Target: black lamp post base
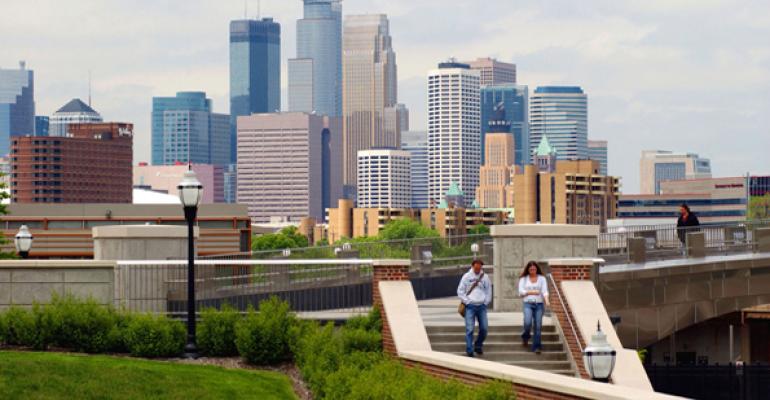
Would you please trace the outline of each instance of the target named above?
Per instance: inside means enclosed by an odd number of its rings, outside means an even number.
[[[592,380],[599,382],[605,383],[609,383],[609,378],[592,378]]]
[[[200,357],[197,347],[195,343],[188,342],[185,346],[184,351],[183,358],[188,359],[196,359]]]

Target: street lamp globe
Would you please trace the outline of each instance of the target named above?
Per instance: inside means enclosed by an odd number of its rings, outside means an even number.
[[[343,251],[347,251],[346,252],[351,250],[351,244],[349,242],[345,242],[344,244],[343,242],[342,249]]]
[[[19,230],[15,237],[15,246],[17,251],[23,258],[27,258],[27,256],[32,246],[33,240],[33,236],[26,225],[22,225]]]
[[[597,322],[597,331],[593,334],[590,342],[583,352],[583,360],[586,369],[593,380],[604,382],[608,382],[614,368],[616,356],[616,351],[611,347],[607,341],[606,336],[601,330],[599,322]]]
[[[184,173],[182,181],[178,185],[179,196],[182,204],[185,208],[197,207],[201,202],[203,191],[203,186],[197,178],[195,172],[191,170],[189,170]]]
[[[477,254],[479,251],[479,244],[477,243],[472,243],[471,246],[471,251],[475,254]]]
[[[288,248],[286,248],[282,250],[282,256],[285,257],[290,257],[291,255],[291,250]]]

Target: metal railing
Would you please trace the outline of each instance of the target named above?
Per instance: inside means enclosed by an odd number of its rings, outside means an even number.
[[[195,264],[196,298],[198,310],[208,307],[220,308],[226,302],[242,313],[250,307],[258,308],[259,302],[272,296],[276,296],[288,302],[294,312],[329,312],[364,313],[372,307],[372,282],[373,260],[197,260]],[[173,316],[185,316],[187,304],[187,261],[118,261],[115,275],[115,298],[117,305],[133,311],[163,313]]]
[[[755,244],[755,229],[770,227],[770,220],[756,220],[754,221],[715,223],[703,224],[696,227],[686,227],[678,228],[675,224],[657,225],[644,225],[612,228],[600,234],[598,238],[598,254],[607,260],[608,264],[624,263],[629,261],[629,238],[643,238],[645,241],[646,259],[651,260],[674,259],[687,257],[687,244],[685,239],[688,233],[697,232],[702,232],[704,236],[705,254],[730,254],[753,251]]]

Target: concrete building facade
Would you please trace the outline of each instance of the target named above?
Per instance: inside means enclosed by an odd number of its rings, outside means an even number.
[[[34,71],[26,69],[26,62],[20,61],[18,69],[6,69],[0,68],[0,156],[6,156],[10,149],[10,137],[15,136],[34,135],[35,127],[34,76]]]
[[[511,63],[501,62],[493,58],[486,57],[484,58],[477,58],[476,60],[462,63],[468,64],[472,70],[479,70],[480,74],[480,85],[482,86],[504,84],[516,84],[516,65]]]
[[[476,190],[476,202],[479,208],[504,208],[512,206],[513,200],[509,195],[513,176],[515,172],[514,147],[513,134],[505,132],[496,132],[487,134],[485,151],[486,161],[480,170],[479,179],[480,183]]]
[[[67,137],[38,137],[30,136],[13,138],[11,145],[11,198],[13,203],[132,203],[131,166],[132,160],[133,124],[125,123],[84,123],[82,124],[69,124],[69,133]]]
[[[357,188],[357,204],[359,208],[407,208],[411,207],[412,196],[411,191],[410,161],[411,155],[408,151],[388,149],[373,149],[358,151]]]
[[[547,86],[536,88],[529,100],[530,114],[529,120],[530,126],[530,148],[532,154],[543,137],[547,136],[552,145],[557,151],[559,159],[572,160],[589,158],[587,145],[588,131],[588,120],[587,95],[580,87],[568,86]]]
[[[196,176],[203,186],[203,197],[201,202],[206,204],[213,203],[220,203],[225,202],[224,177],[225,167],[207,164],[193,164],[189,166],[187,164],[158,166],[152,166],[145,163],[141,163],[133,168],[133,186],[166,193],[174,196],[178,196],[178,185],[181,181],[185,172],[190,168],[196,173]]]
[[[428,145],[429,167],[429,200],[437,204],[444,200],[443,197],[452,182],[456,182],[465,195],[465,204],[472,204],[475,198],[475,191],[479,181],[479,171],[481,155],[480,140],[480,122],[479,71],[470,69],[469,65],[450,61],[439,64],[438,68],[428,72]]]
[[[648,151],[643,151],[640,160],[640,194],[660,194],[660,182],[668,180],[678,180],[707,178],[711,178],[711,164],[709,159],[699,157],[699,155],[694,153],[675,153],[670,151],[658,150],[652,150]]]
[[[343,65],[343,181],[345,188],[345,196],[349,198],[355,197],[357,158],[358,151],[386,147],[396,148],[401,144],[398,135],[388,134],[385,129],[385,118],[386,108],[394,107],[397,103],[397,75],[396,58],[392,45],[387,16],[383,14],[351,15],[345,17],[344,27],[342,61]]]
[[[560,160],[555,163],[554,172],[540,172],[536,165],[527,165],[522,173],[514,176],[513,189],[516,224],[573,224],[606,226],[607,220],[616,218],[618,198],[620,189],[619,177],[599,175],[599,163],[593,160]]]
[[[324,195],[336,201],[341,190],[339,186],[339,135],[338,126],[332,118],[296,112],[256,114],[238,118],[238,175],[237,203],[247,204],[252,222],[269,222],[272,217],[282,217],[294,222],[308,216],[320,219],[324,214]]]

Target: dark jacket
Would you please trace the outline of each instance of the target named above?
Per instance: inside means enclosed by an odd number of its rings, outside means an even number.
[[[689,212],[686,219],[680,215],[677,221],[677,234],[680,241],[684,244],[686,241],[686,237],[687,233],[696,232],[697,230],[690,227],[696,227],[700,225],[699,221],[697,217],[694,213]]]

